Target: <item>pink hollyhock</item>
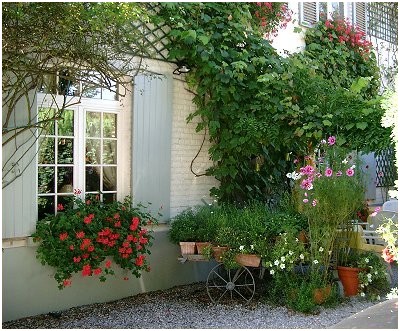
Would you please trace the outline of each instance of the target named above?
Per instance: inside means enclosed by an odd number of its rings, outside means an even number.
[[[333,173],[333,170],[332,169],[328,167],[325,171],[325,176],[327,177],[331,177]]]
[[[335,136],[331,136],[329,137],[328,138],[328,144],[332,146],[333,145],[334,145],[336,141],[336,137]]]
[[[62,241],[66,240],[68,237],[68,233],[67,232],[63,232],[65,233],[61,233],[59,236],[59,239]]]
[[[346,175],[350,177],[352,177],[354,174],[354,170],[351,168],[350,168],[346,170]]]

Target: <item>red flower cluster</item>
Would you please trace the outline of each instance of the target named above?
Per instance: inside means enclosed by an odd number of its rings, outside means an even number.
[[[367,54],[371,51],[372,43],[365,39],[365,33],[357,26],[353,26],[348,19],[344,20],[339,19],[337,20],[325,20],[325,26],[328,33],[328,37],[330,41],[334,41],[336,38],[339,43],[344,44],[356,50],[361,54]]]
[[[113,233],[113,231],[109,228],[108,227],[102,230],[103,231],[98,232],[98,236],[96,240],[96,241],[105,245],[109,247],[111,247],[115,246],[116,242],[116,241],[120,236],[120,234],[118,233]]]
[[[266,37],[270,37],[272,33],[272,35],[277,37],[278,28],[282,29],[287,27],[287,23],[291,21],[291,17],[293,13],[288,7],[286,3],[274,2],[256,2],[255,4],[257,9],[254,12],[254,18],[258,23]]]

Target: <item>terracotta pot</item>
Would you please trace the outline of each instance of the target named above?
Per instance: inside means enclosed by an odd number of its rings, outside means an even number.
[[[254,267],[258,267],[260,264],[261,260],[260,256],[259,256],[255,254],[239,254],[235,256],[235,261],[241,265],[244,266]]]
[[[298,238],[300,242],[304,243],[308,243],[308,239],[307,234],[305,230],[301,230],[298,235]]]
[[[313,298],[315,303],[320,304],[324,303],[330,295],[331,291],[331,285],[329,285],[323,288],[318,288],[314,290],[313,294]]]
[[[180,242],[181,254],[184,255],[191,255],[195,254],[196,250],[196,243],[194,242]]]
[[[222,256],[224,252],[228,251],[229,248],[225,246],[214,246],[212,247],[214,259],[218,262],[222,262]]]
[[[339,278],[342,283],[344,290],[345,297],[346,296],[354,296],[358,294],[358,290],[359,282],[358,276],[359,272],[363,269],[358,268],[339,266],[337,268]]]
[[[196,242],[196,245],[197,253],[201,255],[203,254],[202,252],[204,248],[211,245],[211,243],[209,242]]]

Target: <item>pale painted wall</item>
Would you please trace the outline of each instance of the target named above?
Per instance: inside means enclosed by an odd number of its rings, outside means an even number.
[[[35,256],[36,246],[28,236],[34,231],[36,220],[36,166],[34,161],[31,169],[20,179],[3,191],[3,238],[15,238],[3,241],[2,266],[2,293],[3,307],[2,316],[5,321],[97,302],[111,301],[146,291],[165,289],[176,285],[204,281],[213,263],[187,263],[183,265],[178,262],[179,248],[168,241],[168,225],[160,225],[155,228],[155,245],[151,248],[152,254],[149,260],[152,270],[141,278],[130,277],[130,281],[123,281],[124,273],[120,270],[105,283],[101,283],[89,278],[83,278],[79,275],[72,276],[73,286],[60,292],[53,277],[53,270],[40,264]],[[190,162],[197,152],[203,139],[203,132],[195,133],[195,123],[186,124],[186,117],[195,109],[191,102],[192,96],[186,89],[186,85],[182,80],[182,76],[173,77],[173,112],[171,166],[171,217],[187,207],[202,204],[201,199],[212,201],[208,193],[211,186],[219,184],[211,177],[195,177],[190,171]],[[105,102],[102,106],[115,109],[119,113],[118,128],[119,144],[118,149],[119,183],[119,199],[131,193],[131,163],[132,89],[121,102]],[[146,61],[147,69],[158,74],[171,74],[176,67],[172,64],[155,61]],[[207,140],[194,166],[195,172],[202,172],[211,165],[207,152],[209,145]],[[99,107],[98,101],[86,100],[85,108]],[[20,208],[24,204],[28,208]]]

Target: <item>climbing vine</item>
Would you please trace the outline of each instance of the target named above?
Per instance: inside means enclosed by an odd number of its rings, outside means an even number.
[[[367,70],[366,60],[360,54],[360,68],[345,75],[338,74],[337,81],[331,82],[328,75],[337,61],[332,57],[332,63],[319,63],[320,59],[310,52],[295,55],[284,58],[280,57],[265,36],[273,34],[278,25],[287,23],[287,7],[282,4],[272,6],[265,3],[162,3],[155,22],[168,24],[170,28],[169,59],[184,63],[193,69],[187,77],[188,84],[195,94],[193,101],[197,107],[196,111],[189,115],[188,122],[195,117],[201,118],[196,131],[207,128],[212,145],[208,151],[214,165],[206,171],[220,181],[220,185],[210,191],[222,201],[239,202],[253,199],[273,201],[279,193],[289,188],[285,175],[292,168],[291,151],[309,152],[322,137],[339,133],[344,139],[339,143],[346,147],[367,150],[386,143],[387,132],[379,126],[381,111],[378,100],[374,98],[375,73]],[[362,136],[379,132],[379,139],[373,136],[374,145]]]

